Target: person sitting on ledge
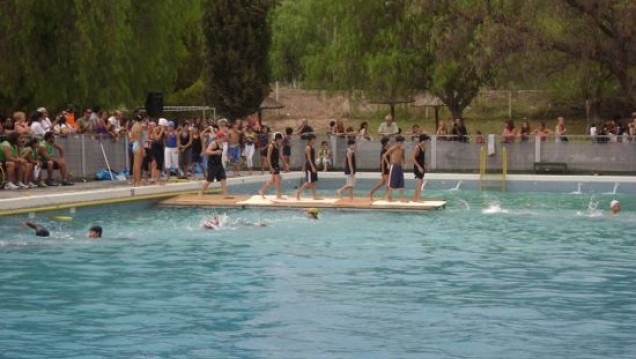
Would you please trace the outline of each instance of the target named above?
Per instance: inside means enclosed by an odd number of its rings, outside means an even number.
[[[46,185],[51,186],[58,186],[59,184],[53,180],[53,170],[58,169],[62,177],[62,185],[68,186],[73,184],[69,177],[64,156],[64,151],[55,141],[55,135],[51,132],[47,132],[44,137],[44,140],[40,142],[40,144],[38,152],[41,158],[42,164],[47,170],[47,176]],[[55,152],[57,149],[57,157]]]

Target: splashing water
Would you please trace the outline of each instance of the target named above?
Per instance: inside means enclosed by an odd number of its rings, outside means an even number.
[[[620,185],[620,183],[616,182],[615,181],[614,186],[612,192],[608,192],[603,194],[607,194],[616,195],[617,193],[617,191]]]
[[[462,183],[461,179],[454,188],[449,189],[449,191],[457,191],[459,190]]]
[[[577,185],[577,189],[574,193],[573,191],[572,194],[582,194],[582,183],[579,182]]]
[[[463,205],[465,210],[470,210],[471,208],[468,202],[462,199],[459,199],[459,202]]]
[[[483,215],[484,214],[491,214],[506,213],[510,212],[506,209],[502,208],[501,204],[497,200],[491,201],[493,202],[488,203],[488,207],[482,210]]]
[[[580,216],[595,217],[599,217],[603,215],[602,211],[601,211],[597,209],[600,202],[599,201],[595,201],[593,195],[588,203],[587,211],[585,212],[581,211],[577,211],[577,215]]]

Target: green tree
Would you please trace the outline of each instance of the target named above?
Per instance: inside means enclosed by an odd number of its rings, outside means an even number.
[[[53,109],[63,108],[68,102],[86,106],[118,107],[122,105],[133,108],[141,104],[148,90],[162,90],[169,93],[174,89],[181,60],[187,55],[183,34],[188,24],[199,20],[200,10],[197,6],[198,0],[187,1],[181,0],[119,0],[105,1],[69,0],[62,6],[55,0],[0,1],[0,32],[12,35],[0,37],[0,103],[7,107],[18,109],[26,109],[44,105]]]
[[[203,5],[203,24],[205,56],[205,81],[208,101],[217,108],[218,112],[234,120],[255,112],[269,92],[270,73],[267,59],[271,42],[269,25],[267,21],[268,13],[272,6],[272,2],[268,0],[204,0]]]

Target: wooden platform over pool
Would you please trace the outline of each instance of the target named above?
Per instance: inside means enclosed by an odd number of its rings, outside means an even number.
[[[352,200],[348,198],[339,199],[333,198],[325,198],[317,200],[302,196],[300,201],[291,196],[283,196],[283,199],[277,199],[272,195],[268,195],[264,200],[261,196],[255,195],[233,195],[232,198],[225,198],[220,195],[205,195],[201,197],[195,194],[184,194],[160,202],[160,206],[175,207],[203,207],[226,208],[265,208],[278,209],[301,208],[325,208],[355,210],[411,211],[419,211],[445,208],[446,202],[442,200],[431,199],[427,199],[421,202],[414,202],[410,201],[402,202],[397,201],[390,202],[383,200],[374,200],[373,202],[368,198],[357,197]]]

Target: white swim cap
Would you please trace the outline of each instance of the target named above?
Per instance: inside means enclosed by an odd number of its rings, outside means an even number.
[[[610,203],[610,208],[614,208],[616,205],[620,205],[620,202],[617,200],[612,200]]]

